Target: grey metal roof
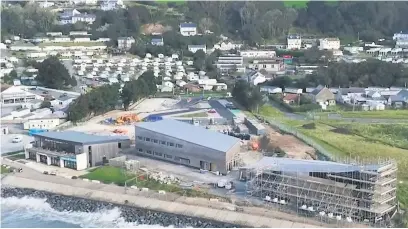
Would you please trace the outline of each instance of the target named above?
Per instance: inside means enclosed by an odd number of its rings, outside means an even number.
[[[65,141],[76,143],[85,144],[90,144],[105,143],[118,141],[123,140],[128,140],[129,138],[125,136],[102,136],[98,135],[88,134],[82,132],[70,131],[64,131],[62,132],[48,132],[36,133],[32,135],[34,136],[38,136],[45,137],[51,139]]]
[[[301,173],[316,172],[337,172],[335,173],[343,172],[347,172],[365,170],[377,171],[380,167],[379,165],[367,165],[363,166],[346,164],[328,161],[312,160],[303,160],[286,158],[270,157],[264,157],[256,163],[247,168],[265,169],[269,169],[277,171],[288,172],[297,172]]]
[[[142,128],[148,130],[179,139],[195,144],[199,145],[219,151],[226,152],[237,143],[240,141],[238,138],[232,137],[218,132],[212,131],[207,129],[171,119],[162,119],[164,120],[153,122],[141,122],[136,124],[136,127]],[[136,134],[137,136],[137,129]]]

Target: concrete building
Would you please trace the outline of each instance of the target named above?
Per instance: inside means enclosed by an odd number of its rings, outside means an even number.
[[[131,47],[134,42],[135,44],[135,39],[132,37],[119,37],[118,40],[118,48],[124,50],[129,50]]]
[[[263,60],[257,61],[259,60],[254,60],[252,65],[249,66],[253,67],[256,70],[262,70],[262,69],[268,72],[277,72],[284,71],[285,69],[285,63],[284,65],[283,61],[277,60]]]
[[[193,23],[181,23],[179,26],[180,32],[182,36],[193,36],[197,35],[197,25]]]
[[[240,150],[240,140],[237,138],[186,123],[170,119],[165,119],[157,122],[143,122],[137,123],[135,127],[136,145],[136,152],[141,155],[147,156],[200,169],[212,171],[218,171],[224,175],[235,166],[235,159],[237,154]]]
[[[66,131],[62,132],[45,132],[33,134],[35,140],[31,147],[26,147],[25,152],[26,159],[34,160],[38,162],[59,167],[64,167],[79,170],[83,170],[90,167],[102,165],[110,159],[118,156],[118,153],[123,149],[130,147],[130,140],[128,137],[120,136],[101,136],[72,131]]]
[[[408,31],[404,31],[406,32],[400,31],[402,32],[396,33],[393,35],[393,40],[406,39],[404,40],[408,39]]]
[[[242,50],[244,51],[240,51],[240,55],[245,58],[272,58],[276,57],[276,52],[272,50]]]
[[[44,97],[35,94],[28,91],[23,90],[23,87],[19,86],[12,86],[1,92],[1,103],[2,105],[9,104],[24,104],[33,100],[44,100]]]
[[[214,50],[217,49],[221,50],[222,51],[227,51],[235,49],[239,49],[241,48],[243,44],[237,44],[229,42],[228,43],[226,42],[222,42],[214,45]]]
[[[289,35],[287,38],[287,49],[293,50],[296,49],[300,49],[302,45],[302,43],[301,36],[299,35]]]
[[[232,55],[227,55],[225,56],[220,56],[217,61],[216,66],[220,71],[221,72],[227,72],[236,70],[238,72],[245,72],[245,67],[243,64],[243,58],[242,56]]]
[[[339,50],[340,48],[340,42],[339,38],[324,38],[319,40],[320,42],[319,49],[322,50]]]

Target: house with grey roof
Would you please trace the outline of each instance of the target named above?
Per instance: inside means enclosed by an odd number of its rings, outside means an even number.
[[[318,87],[310,93],[311,98],[314,103],[322,105],[324,104],[330,106],[331,106],[336,104],[335,95],[326,87]]]
[[[224,134],[206,129],[200,126],[195,126],[191,124],[171,119],[162,119],[164,120],[153,122],[140,122],[135,125],[135,137],[136,153],[140,155],[196,168],[225,174],[235,166],[234,156],[240,151],[240,139]]]
[[[407,106],[408,102],[408,91],[407,89],[403,89],[405,90],[402,90],[398,93],[389,97],[387,102],[389,103],[387,104],[396,108],[401,108],[405,106]]]
[[[35,139],[31,147],[27,147],[25,150],[25,158],[29,160],[33,160],[39,163],[65,168],[69,168],[77,170],[83,170],[87,168],[105,164],[110,159],[118,156],[122,149],[130,148],[130,139],[125,136],[105,136],[89,134],[81,132],[72,131],[52,132],[48,132],[34,133],[33,135]]]

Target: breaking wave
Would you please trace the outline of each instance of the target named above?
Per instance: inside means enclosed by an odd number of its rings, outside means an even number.
[[[101,210],[97,212],[81,212],[57,211],[50,206],[46,201],[46,199],[35,198],[26,196],[26,197],[19,198],[15,197],[1,198],[2,218],[2,224],[8,224],[12,222],[25,220],[28,222],[34,218],[43,220],[41,221],[53,222],[58,221],[75,225],[84,228],[158,228],[156,227],[164,228],[163,226],[157,225],[147,225],[128,222],[121,216],[121,210],[117,208]],[[9,214],[3,214],[3,212],[7,212]],[[24,227],[30,226],[28,225]]]

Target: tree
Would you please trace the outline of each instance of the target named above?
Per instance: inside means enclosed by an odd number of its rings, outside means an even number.
[[[210,30],[213,24],[211,18],[202,18],[199,23],[199,27],[202,32],[204,33],[208,30]]]
[[[17,72],[14,70],[13,69],[10,73],[5,75],[2,79],[5,84],[11,84],[15,83],[13,81],[16,79],[18,79]]]
[[[52,56],[46,59],[38,65],[38,75],[36,79],[39,82],[43,85],[50,88],[59,89],[63,89],[68,86],[74,86],[77,84],[76,79],[70,76],[68,71],[63,64],[59,61],[57,57]]]

